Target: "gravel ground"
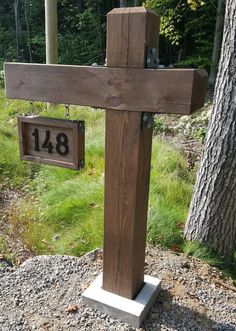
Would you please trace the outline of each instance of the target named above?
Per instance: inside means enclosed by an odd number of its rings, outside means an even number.
[[[176,255],[170,252],[158,251],[150,246],[147,250],[145,273],[162,279],[162,288],[157,301],[143,323],[141,329],[135,329],[128,325],[117,321],[84,305],[81,300],[81,294],[102,270],[102,252],[97,250],[79,258],[67,256],[38,256],[28,260],[19,267],[12,268],[7,266],[0,268],[0,331],[35,330],[49,331],[74,330],[107,330],[111,331],[120,330],[126,331],[161,330],[201,331],[208,330],[236,331],[236,292],[218,284],[222,282],[232,286],[229,280],[224,279],[220,272],[197,259],[187,258],[182,255]]]

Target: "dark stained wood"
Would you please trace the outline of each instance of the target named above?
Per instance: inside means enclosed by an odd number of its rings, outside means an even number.
[[[167,113],[188,114],[204,105],[204,95],[207,79],[207,75],[204,70],[192,69],[165,69],[121,68],[91,67],[56,65],[5,63],[6,89],[6,93],[9,98],[43,101],[53,103],[59,103],[85,105],[101,108],[119,110],[142,111],[160,113]],[[142,64],[143,66],[143,57],[140,45],[139,52]],[[113,43],[114,35],[111,39],[108,34],[108,45],[110,45],[109,40]],[[132,62],[132,56],[129,54],[127,61]],[[120,52],[116,52],[116,56],[123,56]],[[137,58],[135,58],[135,66],[138,67]],[[111,62],[108,57],[107,63],[109,67]],[[143,24],[143,17],[140,18]],[[148,13],[148,19],[151,13]],[[119,57],[119,66],[121,61]],[[136,38],[136,30],[134,29]],[[113,64],[114,54],[112,58]]]
[[[76,170],[83,168],[84,164],[84,154],[85,135],[84,122],[80,121],[71,121],[59,119],[32,116],[30,117],[18,117],[18,126],[20,150],[20,157],[22,160],[46,164],[69,168]],[[56,137],[58,133],[63,133],[67,135],[68,139],[68,154],[64,155],[61,155],[56,152],[56,146],[57,142]],[[50,141],[53,145],[52,153],[48,153],[47,148],[43,148],[41,147],[45,139],[46,130],[50,130]],[[35,138],[32,134],[36,128],[38,129],[39,135],[39,141],[40,151],[35,151]],[[80,128],[82,124],[83,129]]]
[[[103,277],[103,288],[109,291],[131,299],[135,297],[143,285],[144,277],[144,269],[147,215],[152,136],[152,127],[148,129],[142,126],[142,113],[137,112],[139,100],[137,98],[132,111],[122,111],[106,110],[106,149],[105,172],[105,197],[104,228],[104,254]],[[107,62],[108,66],[128,66],[143,67],[145,50],[148,45],[145,41],[149,39],[150,46],[155,47],[158,40],[158,33],[159,17],[154,14],[148,13],[142,9],[136,12],[136,7],[134,13],[132,9],[114,10],[108,16],[108,30],[107,45],[108,53]],[[118,45],[117,50],[114,41],[118,37]],[[135,42],[139,47],[136,53]],[[150,21],[153,26],[148,28]],[[150,31],[147,36],[146,30]]]
[[[149,181],[152,132],[152,128],[148,128],[141,129],[142,116],[137,112],[131,112],[127,111],[123,113],[115,111],[106,111],[106,153],[105,176],[105,210],[104,245],[104,265],[103,269],[104,277],[103,287],[107,290],[112,292],[132,299],[137,293],[143,284],[147,213]]]
[[[196,110],[200,108],[200,104],[204,105],[205,98],[207,86],[208,78],[208,76],[205,70],[199,70],[196,72],[194,72],[194,76],[192,86],[191,108],[191,113]]]
[[[157,47],[158,43],[160,19],[158,15],[143,7],[128,8],[117,8],[112,10],[107,16],[107,29],[109,32],[107,36],[107,65],[110,67],[117,67],[142,68],[145,66],[146,58],[146,47]]]

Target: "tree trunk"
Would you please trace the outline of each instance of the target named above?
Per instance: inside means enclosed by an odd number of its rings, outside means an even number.
[[[58,45],[57,26],[58,22],[57,15],[57,0],[45,0],[45,19],[46,51],[46,63],[49,64],[54,64],[58,63]],[[53,104],[47,103],[47,109],[49,110],[50,106],[54,106],[56,104]]]
[[[126,7],[127,5],[127,0],[120,0],[120,7]]]
[[[19,11],[19,0],[15,0],[14,3],[14,7],[15,21],[16,37],[16,58],[19,63],[20,53],[20,28]]]
[[[211,66],[210,74],[209,79],[209,85],[214,86],[215,84],[216,79],[217,71],[220,55],[221,46],[224,23],[224,22],[225,0],[218,0],[218,4],[216,20],[215,31],[213,48]]]
[[[189,216],[185,230],[185,237],[190,240],[195,240],[206,245],[228,260],[232,260],[236,247],[236,69],[236,4],[235,0],[227,0],[226,7],[225,24],[221,56],[215,90],[215,95],[213,103],[213,109],[205,145],[196,184],[195,191],[191,204]]]
[[[54,64],[58,62],[58,47],[57,26],[57,0],[45,0],[45,22],[46,44],[46,63],[49,64]]]

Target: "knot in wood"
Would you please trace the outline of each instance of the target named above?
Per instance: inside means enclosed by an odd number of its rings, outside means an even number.
[[[108,96],[106,100],[108,105],[111,107],[117,107],[121,105],[121,101],[119,97],[117,96]]]

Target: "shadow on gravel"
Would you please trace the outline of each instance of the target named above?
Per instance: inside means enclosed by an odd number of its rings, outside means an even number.
[[[195,310],[193,306],[188,308],[177,303],[173,303],[173,295],[167,290],[162,289],[159,294],[157,301],[142,324],[143,330],[153,330],[158,331],[163,329],[163,327],[169,328],[174,330],[183,331],[236,331],[236,326],[230,323],[222,323],[208,318],[204,313],[199,313],[197,310],[197,306],[204,311],[204,306],[197,305]]]

